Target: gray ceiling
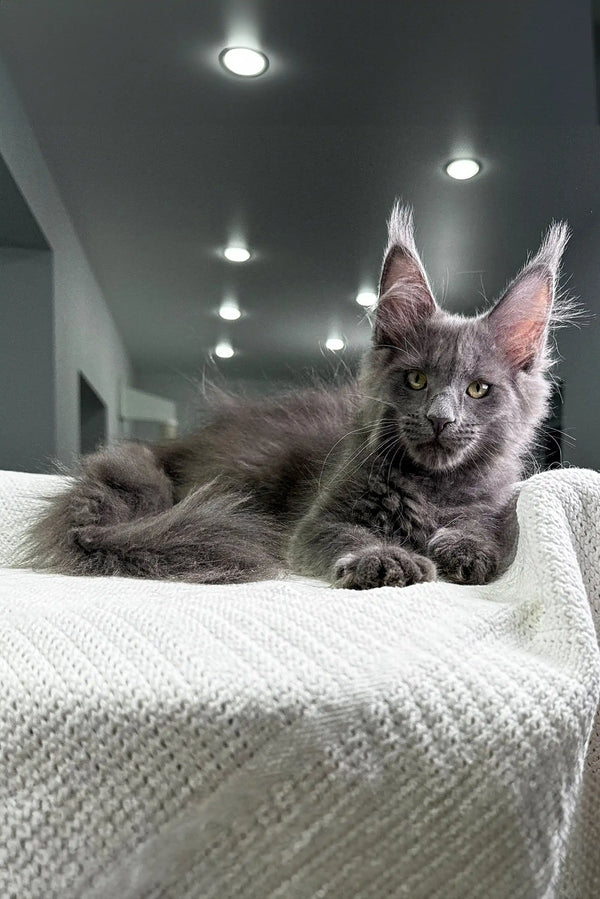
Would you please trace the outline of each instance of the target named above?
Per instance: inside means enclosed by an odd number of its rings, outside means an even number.
[[[271,0],[237,3],[220,0],[22,0],[0,3],[0,47],[65,202],[137,367],[191,369],[201,365],[220,336],[229,336],[240,354],[220,366],[238,375],[270,374],[288,378],[293,369],[323,363],[322,342],[334,331],[346,336],[350,361],[368,339],[368,325],[353,298],[359,287],[376,284],[387,215],[396,195],[415,205],[419,244],[432,278],[450,308],[468,311],[481,304],[482,289],[491,297],[537,244],[541,231],[552,218],[568,217],[576,232],[585,230],[597,214],[600,184],[590,4],[573,0],[406,0]],[[258,45],[272,58],[265,77],[247,81],[225,74],[216,61],[220,49],[237,42]],[[481,175],[469,182],[451,182],[441,166],[456,155],[474,155],[484,163]],[[218,252],[237,231],[256,253],[244,267],[225,262]],[[232,291],[245,314],[237,323],[223,324],[215,313],[222,298]]]

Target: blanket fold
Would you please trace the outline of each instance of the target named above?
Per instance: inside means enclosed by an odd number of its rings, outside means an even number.
[[[538,475],[521,484],[518,503],[519,541],[513,565],[495,584],[466,588],[442,582],[360,592],[331,589],[321,582],[296,578],[225,587],[115,578],[72,578],[16,568],[21,533],[40,508],[40,496],[64,487],[64,479],[0,472],[0,896],[48,899],[195,899],[395,896],[416,899],[594,899],[600,895],[600,474],[568,468]]]

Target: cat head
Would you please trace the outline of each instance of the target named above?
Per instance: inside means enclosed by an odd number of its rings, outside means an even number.
[[[362,374],[366,392],[377,401],[373,408],[382,440],[395,434],[404,450],[414,462],[431,471],[443,471],[503,454],[518,459],[530,448],[534,434],[547,412],[549,385],[546,373],[551,364],[550,327],[566,313],[555,299],[560,260],[570,233],[565,223],[552,224],[538,252],[527,263],[490,310],[471,318],[446,313],[437,304],[415,244],[411,209],[395,204],[389,223],[389,241],[384,257],[373,330],[373,342]]]

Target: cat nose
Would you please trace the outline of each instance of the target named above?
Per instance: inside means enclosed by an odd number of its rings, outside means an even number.
[[[428,418],[432,426],[435,435],[437,438],[446,425],[454,421],[455,419],[451,417],[440,416],[434,415],[427,415]]]
[[[455,409],[451,394],[448,390],[444,390],[433,397],[426,414],[430,422],[436,437],[438,437],[447,424],[455,421]]]

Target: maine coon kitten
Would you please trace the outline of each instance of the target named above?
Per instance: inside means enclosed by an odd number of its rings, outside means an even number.
[[[507,566],[515,536],[512,492],[548,403],[549,330],[559,315],[554,298],[560,259],[569,234],[566,224],[552,224],[541,247],[491,310],[472,319],[446,313],[436,304],[414,242],[411,211],[396,204],[391,215],[372,340],[357,380],[340,388],[308,390],[258,402],[222,400],[209,424],[196,434],[153,446],[125,444],[85,457],[71,487],[55,499],[30,533],[27,554],[31,565],[69,574],[124,575],[214,583],[229,583],[274,576],[283,568],[328,580],[334,586],[362,589],[386,585],[407,585],[441,576],[459,583],[483,584]]]

